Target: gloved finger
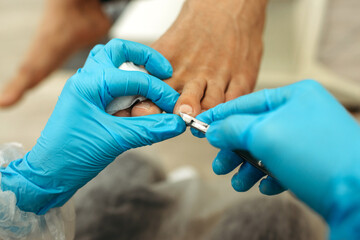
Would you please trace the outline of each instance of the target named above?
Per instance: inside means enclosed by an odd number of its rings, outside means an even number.
[[[206,137],[210,144],[218,148],[223,149],[237,150],[236,149],[248,150],[248,138],[249,132],[253,126],[262,120],[262,116],[252,115],[233,115],[223,120],[212,123],[206,133]]]
[[[178,115],[172,114],[158,114],[152,115],[139,117],[121,118],[117,118],[109,115],[116,124],[116,128],[112,131],[119,134],[114,137],[120,139],[117,141],[122,143],[120,147],[121,147],[123,151],[134,148],[153,144],[179,135],[185,131],[186,127],[185,123]],[[123,132],[124,126],[128,127],[126,133]]]
[[[87,65],[91,64],[91,62],[93,58],[100,50],[104,48],[104,45],[102,44],[97,44],[97,45],[93,47],[88,56],[84,65],[84,66]]]
[[[269,176],[262,180],[261,181],[259,187],[260,192],[266,195],[274,195],[279,194],[286,190],[277,180]]]
[[[283,94],[283,88],[279,88],[277,89],[267,89],[249,94],[219,105],[205,112],[198,115],[197,118],[198,119],[209,124],[215,121],[221,120],[235,114],[257,114],[266,112],[278,107],[283,104],[286,100],[288,96],[287,94]]]
[[[205,134],[193,128],[190,129],[190,130],[192,134],[196,137],[201,138],[205,138]]]
[[[93,56],[92,57],[96,55],[99,51],[103,49],[105,46],[104,44],[98,44],[94,46],[91,51],[90,50],[89,56]]]
[[[168,60],[155,50],[149,47],[139,43],[118,39],[113,39],[102,49],[94,56],[94,60],[100,62],[109,66],[113,66],[117,68],[124,62],[132,62],[137,65],[143,65],[150,74],[155,76],[161,79],[166,79],[171,77],[173,72],[172,66]]]
[[[239,192],[243,192],[247,191],[266,174],[254,167],[250,164],[248,162],[244,162],[239,169],[239,170],[233,177],[231,181],[232,186],[235,190]]]
[[[243,161],[244,160],[232,151],[226,150],[220,150],[220,151],[217,156],[214,160],[212,164],[212,167],[215,174],[220,175],[227,174],[234,170],[237,166],[238,167]]]
[[[106,85],[102,88],[107,90],[105,94],[109,93],[111,95],[107,97],[105,104],[107,105],[113,98],[122,96],[141,95],[145,97],[150,100],[162,109],[167,112],[173,112],[173,109],[179,97],[179,93],[178,93],[168,85],[164,82],[148,74],[140,72],[134,71],[125,71],[114,68],[109,69],[104,69],[104,81]]]

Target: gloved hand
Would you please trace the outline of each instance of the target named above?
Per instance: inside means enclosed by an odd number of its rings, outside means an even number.
[[[68,80],[60,96],[57,104],[45,128],[33,149],[21,159],[12,162],[5,168],[1,169],[1,186],[3,191],[8,190],[13,191],[17,198],[17,205],[21,210],[44,214],[51,208],[61,206],[81,187],[93,178],[120,154],[129,149],[152,144],[178,135],[185,130],[185,124],[179,116],[173,114],[159,114],[145,117],[123,118],[113,116],[106,113],[105,109],[108,103],[116,97],[130,95],[142,95],[154,102],[162,109],[171,113],[178,98],[179,94],[164,82],[145,73],[125,71],[117,69],[123,62],[130,61],[144,66],[151,74],[160,78],[169,78],[172,74],[172,67],[168,61],[153,49],[137,43],[117,39],[110,41],[106,46],[98,45],[92,50],[83,68]]]
[[[340,192],[344,193],[345,189],[343,183],[352,178],[360,180],[360,128],[358,124],[337,101],[334,97],[315,81],[307,80],[280,88],[256,92],[239,98],[216,107],[199,115],[198,119],[211,124],[206,134],[206,138],[214,146],[222,149],[213,164],[214,171],[223,174],[228,173],[243,161],[233,154],[230,150],[241,149],[250,151],[252,155],[261,160],[267,169],[275,176],[282,186],[288,188],[307,204],[326,218],[331,210],[338,201],[335,196]],[[238,190],[246,190],[263,176],[259,171],[248,164],[243,164],[233,178],[232,183],[234,188]],[[279,191],[279,186],[274,179],[264,179],[260,185],[260,191],[271,194]],[[349,188],[354,184],[344,184]]]

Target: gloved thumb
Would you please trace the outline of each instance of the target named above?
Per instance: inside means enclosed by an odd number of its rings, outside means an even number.
[[[178,115],[172,114],[167,114],[158,114],[138,117],[120,118],[114,117],[117,122],[114,132],[116,133],[115,137],[117,141],[121,146],[123,151],[129,150],[130,149],[154,144],[179,135],[185,131],[186,127],[185,123]],[[126,129],[126,132],[123,130]]]
[[[206,137],[210,144],[218,148],[223,149],[235,150],[238,149],[244,150],[248,150],[249,138],[251,136],[252,126],[262,119],[259,115],[251,115],[247,114],[245,115],[233,115],[223,120],[217,121],[212,123],[209,128],[206,134]]]

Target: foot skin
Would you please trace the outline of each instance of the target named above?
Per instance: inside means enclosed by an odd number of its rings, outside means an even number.
[[[114,116],[123,117],[135,117],[149,115],[156,114],[160,114],[161,112],[161,110],[153,103],[149,100],[146,100],[137,104],[132,108],[119,111],[117,113],[113,114]]]
[[[223,1],[206,0],[202,1],[190,0],[185,3],[181,12],[177,19],[170,29],[157,41],[152,46],[170,61],[174,69],[173,77],[165,81],[181,94],[173,113],[183,112],[194,116],[221,103],[231,100],[252,91],[256,82],[263,50],[262,37],[265,16],[266,0],[248,1],[229,0]],[[132,113],[139,115],[148,115],[157,107],[152,104],[149,111],[133,109]]]
[[[57,68],[73,53],[80,48],[94,44],[106,35],[111,26],[111,22],[103,12],[100,4],[98,0],[46,0],[45,12],[34,39],[18,71],[15,75],[5,87],[0,95],[0,107],[5,107],[13,105],[20,100],[24,93],[42,81],[53,71]]]

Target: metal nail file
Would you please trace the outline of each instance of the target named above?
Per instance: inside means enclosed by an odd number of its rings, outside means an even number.
[[[274,178],[271,173],[267,170],[260,160],[257,159],[252,156],[250,152],[243,150],[234,150],[235,153],[243,159],[267,175],[268,175]],[[205,134],[207,131],[210,125],[198,120],[198,119],[192,117],[192,116],[180,112],[180,117],[185,121],[186,125],[199,131]]]

